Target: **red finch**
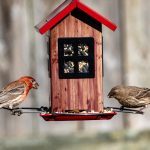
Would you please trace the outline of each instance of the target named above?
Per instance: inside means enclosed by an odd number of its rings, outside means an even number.
[[[13,82],[12,82],[4,87],[0,92],[0,108],[5,107],[11,109],[12,109],[17,106],[24,101],[27,96],[29,92],[32,88],[35,89],[37,89],[39,85],[38,84],[35,80],[35,79],[29,76],[24,76],[17,80]]]
[[[138,108],[142,107],[141,108],[140,110],[144,109],[149,103],[150,105],[150,89],[148,88],[142,88],[134,86],[123,86],[119,85],[121,86],[117,86],[113,88],[112,88],[108,95],[109,98],[113,98],[117,99],[120,104],[124,107],[133,108]]]

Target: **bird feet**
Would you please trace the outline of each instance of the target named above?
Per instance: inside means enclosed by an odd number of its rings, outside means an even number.
[[[122,112],[124,110],[124,106],[121,106],[120,109]]]
[[[145,106],[140,108],[140,109],[136,111],[136,114],[144,114],[144,112],[142,110],[146,108],[147,106],[146,104]]]
[[[144,114],[143,110],[142,112],[143,109],[138,110],[134,109],[124,108],[126,107],[122,106],[120,107],[120,111],[128,113],[126,112],[130,113],[137,114]]]
[[[15,115],[19,116],[23,114],[24,113],[20,110],[12,109],[11,111],[11,115]]]
[[[142,114],[143,116],[144,112],[140,110],[138,110],[134,113],[137,114]]]

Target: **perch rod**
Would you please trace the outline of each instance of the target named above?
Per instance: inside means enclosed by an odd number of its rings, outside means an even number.
[[[143,113],[145,112],[134,109],[125,108],[111,107],[107,107],[105,108],[112,109],[114,110],[112,111],[125,113],[140,114],[145,114]]]

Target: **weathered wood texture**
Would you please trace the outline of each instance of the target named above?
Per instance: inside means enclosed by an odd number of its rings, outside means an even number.
[[[50,49],[51,57],[51,70],[52,98],[52,111],[57,112],[62,112],[68,109],[85,109],[97,111],[103,111],[103,106],[102,85],[102,37],[101,32],[98,31],[94,29],[88,25],[82,22],[74,17],[70,15],[67,17],[56,26],[50,31],[50,39],[51,51]],[[58,64],[58,38],[61,37],[94,37],[94,43],[95,47],[94,51],[95,63],[95,78],[79,79],[59,79]]]

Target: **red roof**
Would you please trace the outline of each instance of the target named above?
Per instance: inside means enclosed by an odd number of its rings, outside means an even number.
[[[80,0],[67,0],[59,6],[49,15],[44,19],[37,25],[35,27],[38,31],[39,32],[42,34],[43,34],[49,30],[53,27],[66,16],[70,13],[76,8],[80,9],[81,10],[94,19],[98,22],[102,23],[103,24],[109,28],[110,29],[114,31],[116,30],[117,26],[113,23],[104,17],[100,14],[94,11],[82,3],[78,1]]]

